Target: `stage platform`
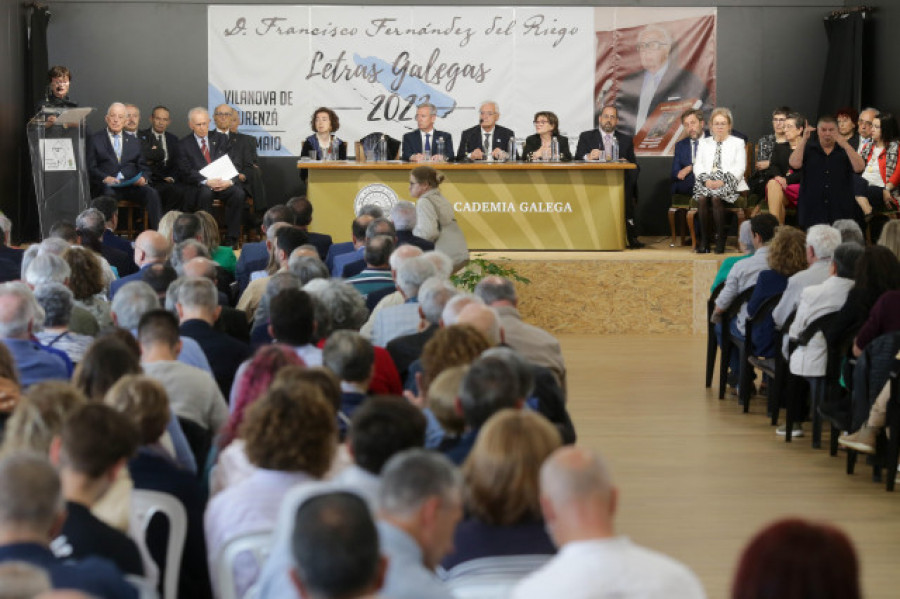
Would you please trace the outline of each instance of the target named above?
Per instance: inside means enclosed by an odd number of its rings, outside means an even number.
[[[645,249],[608,252],[484,252],[472,251],[473,256],[480,254],[489,259],[505,258],[522,275],[532,280],[529,285],[518,285],[521,313],[526,321],[558,334],[704,334],[706,330],[706,305],[712,282],[723,258],[738,254],[731,242],[725,254],[694,254],[690,247],[669,248],[671,237],[641,237],[646,245]]]

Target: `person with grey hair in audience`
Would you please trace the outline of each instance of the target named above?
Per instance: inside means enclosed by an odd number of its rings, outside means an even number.
[[[374,238],[380,236],[389,236],[393,242],[393,247],[397,246],[396,230],[393,223],[387,218],[379,217],[371,221],[366,228],[364,241],[361,254],[359,255],[349,253],[335,258],[332,272],[333,276],[348,279],[362,272],[366,267],[365,248],[369,241]]]
[[[809,227],[806,237],[806,256],[809,267],[796,273],[789,277],[787,286],[773,312],[772,316],[775,326],[780,329],[797,307],[802,291],[809,286],[821,284],[829,277],[832,258],[835,250],[842,242],[841,232],[836,227],[821,224]],[[848,221],[859,227],[853,220]]]
[[[161,307],[159,299],[156,293],[147,283],[140,281],[134,281],[123,286],[111,303],[111,314],[115,325],[130,332],[136,339],[138,335],[138,327],[141,317],[146,313]],[[206,356],[197,342],[189,337],[181,336],[181,350],[178,354],[178,361],[211,373],[212,369]]]
[[[170,262],[171,266],[175,269],[179,276],[184,276],[184,264],[190,260],[197,257],[210,258],[210,254],[208,248],[198,240],[193,238],[189,238],[178,243],[174,246]]]
[[[58,283],[68,286],[71,270],[67,262],[56,254],[39,252],[33,259],[22,263],[26,269],[23,275],[24,281],[33,288],[39,285],[52,282]],[[99,323],[94,315],[86,309],[78,305],[72,307],[72,312],[70,316],[69,329],[75,333],[90,336],[96,336],[100,329]]]
[[[250,343],[250,326],[243,312],[228,305],[228,297],[218,289],[219,276],[222,271],[218,263],[209,258],[203,257],[194,257],[183,265],[184,277],[199,277],[209,279],[217,288],[217,299],[220,309],[219,315],[214,324],[215,329],[232,337],[244,343]]]
[[[511,280],[497,276],[489,276],[482,279],[476,286],[475,293],[485,304],[494,308],[499,316],[501,325],[504,331],[504,342],[522,355],[530,362],[550,369],[556,375],[558,383],[564,390],[566,386],[566,367],[558,340],[545,330],[531,324],[524,322],[518,308],[518,298],[515,286]]]
[[[303,502],[296,511],[291,541],[291,551],[294,563],[291,569],[291,578],[300,596],[311,599],[353,599],[371,597],[382,587],[388,560],[380,554],[378,533],[373,518],[364,501],[355,493],[339,491],[315,495]]]
[[[462,508],[463,483],[461,473],[445,456],[426,450],[412,449],[396,455],[387,463],[382,472],[382,484],[379,499],[379,520],[378,525],[382,552],[388,559],[388,569],[383,594],[394,599],[449,599],[453,596],[433,572],[443,558],[452,548],[454,532],[463,515]]]
[[[444,308],[450,300],[460,293],[448,280],[438,277],[431,277],[422,284],[419,291],[419,315],[421,320],[420,331],[392,339],[386,347],[392,358],[402,381],[407,379],[410,365],[420,357],[425,345],[439,328],[441,323],[441,316]]]
[[[838,219],[832,223],[832,226],[840,232],[842,243],[849,242],[856,242],[862,246],[866,246],[865,236],[861,227],[854,219]]]
[[[0,563],[23,562],[42,568],[49,574],[53,588],[79,590],[103,599],[129,599],[138,597],[138,591],[125,581],[121,573],[111,561],[98,557],[90,557],[80,561],[57,559],[49,549],[51,539],[57,535],[66,517],[60,479],[53,467],[46,458],[30,453],[15,453],[0,460],[0,548]]]
[[[417,221],[416,205],[410,201],[402,200],[394,204],[391,210],[391,219],[394,223],[398,245],[414,245],[426,252],[434,250],[435,246],[433,242],[413,234],[412,232],[416,225]]]
[[[195,277],[187,277],[179,286],[176,307],[181,324],[180,331],[182,336],[191,337],[200,345],[212,368],[215,379],[223,395],[227,397],[230,391],[236,371],[240,365],[251,353],[248,345],[222,332],[215,330],[214,325],[221,311],[218,301],[218,292],[213,282],[205,278]]]
[[[319,257],[311,254],[316,248],[307,246],[302,246],[294,250],[288,262],[288,270],[300,278],[302,285],[305,285],[313,279],[329,279],[329,273],[326,265]]]
[[[428,278],[436,275],[436,269],[430,261],[423,257],[416,257],[402,263],[396,274],[396,284],[405,301],[402,305],[386,308],[377,314],[373,329],[372,340],[374,345],[385,347],[393,338],[412,333],[417,331],[419,322],[418,301],[419,288]]]
[[[87,349],[93,341],[93,337],[71,332],[68,327],[73,307],[73,294],[66,286],[55,282],[48,282],[35,287],[34,294],[36,300],[44,312],[43,330],[35,332],[35,336],[42,345],[64,352],[73,364],[79,363]]]
[[[55,379],[68,380],[71,374],[71,366],[64,354],[52,352],[33,340],[33,335],[36,329],[43,321],[41,310],[28,286],[20,282],[0,283],[0,339],[10,350],[20,376],[20,382],[23,388],[42,381]]]
[[[103,244],[102,240],[106,227],[106,218],[103,213],[94,208],[89,208],[78,215],[75,221],[76,243],[95,252],[103,257],[111,266],[115,267],[120,278],[137,272],[137,267],[134,263],[130,252],[125,252],[110,245]]]
[[[368,314],[364,301],[358,292],[347,283],[338,279],[325,280],[317,279],[308,284],[303,288],[314,298],[316,325],[315,335],[320,345],[324,345],[326,339],[336,330],[349,330],[358,331]],[[374,350],[374,360],[375,372],[369,387],[370,393],[400,395],[403,390],[402,383],[390,355],[384,347],[376,346]]]
[[[267,232],[274,224],[279,222],[294,224],[294,216],[289,207],[283,204],[278,204],[268,208],[264,214],[260,226],[260,232],[265,236],[261,241],[243,243],[236,265],[235,272],[238,285],[238,292],[242,293],[250,281],[251,273],[265,269],[269,258],[269,250],[267,246]]]
[[[511,594],[512,599],[543,599],[547,597],[565,597],[569,599],[586,599],[596,597],[640,597],[644,599],[705,599],[705,592],[697,576],[681,563],[667,556],[640,546],[615,532],[614,521],[618,505],[618,489],[614,486],[609,468],[604,459],[595,451],[580,447],[562,447],[545,460],[540,473],[540,503],[547,528],[559,551],[549,562],[519,582]]]
[[[268,330],[270,322],[270,306],[272,299],[285,289],[303,289],[302,279],[298,275],[292,272],[278,272],[270,278],[264,294],[256,311],[250,336],[251,348],[255,350],[260,346],[272,342],[272,338]]]
[[[119,288],[131,281],[141,280],[143,270],[153,264],[166,262],[169,257],[171,246],[169,240],[154,230],[148,230],[141,233],[135,241],[134,254],[134,262],[139,268],[138,272],[123,277],[113,282],[110,287],[110,298],[112,299]]]
[[[401,305],[405,302],[404,296],[397,290],[382,298],[378,303],[370,312],[369,319],[360,330],[361,334],[371,340],[375,320],[379,312],[390,307]],[[425,254],[420,248],[412,245],[406,245],[398,248],[392,253],[389,261],[391,268],[391,273],[396,285],[397,272],[400,266],[406,261]]]
[[[308,240],[306,232],[296,227],[282,223],[276,223],[268,232],[274,231],[274,240],[271,266],[266,270],[265,276],[253,278],[239,299],[236,307],[246,313],[248,320],[252,319],[263,294],[269,277],[277,272],[288,270],[289,259],[296,248],[306,244]]]
[[[361,272],[346,279],[366,300],[367,308],[374,309],[380,299],[396,290],[389,260],[396,246],[394,238],[387,235],[377,235],[367,239],[364,253],[365,267]]]
[[[784,354],[789,360],[791,374],[806,378],[810,385],[811,396],[815,397],[825,380],[828,350],[824,332],[816,332],[805,345],[799,345],[789,355],[787,351],[790,340],[798,340],[807,328],[820,317],[839,311],[845,303],[848,295],[854,284],[854,277],[857,263],[864,253],[863,247],[854,242],[839,244],[834,251],[829,270],[829,276],[821,284],[808,286],[801,292],[795,317],[784,340]],[[799,436],[802,432],[799,419],[794,425],[793,436]],[[780,435],[786,434],[786,429],[783,425],[776,432]]]
[[[354,331],[346,330],[337,330],[329,336],[322,349],[322,364],[337,376],[341,383],[341,403],[338,415],[339,437],[343,442],[347,431],[347,426],[355,410],[367,400],[369,384],[374,374],[374,351],[370,342]]]

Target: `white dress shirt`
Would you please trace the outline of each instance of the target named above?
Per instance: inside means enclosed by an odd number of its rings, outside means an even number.
[[[854,280],[831,275],[824,283],[808,287],[802,291],[795,318],[789,330],[789,337],[797,340],[809,325],[820,317],[837,311],[844,305],[848,294],[854,284]],[[790,370],[794,375],[807,377],[825,377],[827,362],[827,345],[823,333],[817,332],[807,345],[796,348],[790,357]]]

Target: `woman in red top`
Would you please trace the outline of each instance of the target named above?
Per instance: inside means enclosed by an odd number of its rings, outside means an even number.
[[[866,164],[863,174],[855,176],[855,197],[863,212],[867,217],[876,211],[892,210],[897,208],[898,203],[894,195],[900,180],[900,169],[897,169],[898,151],[900,147],[900,129],[895,118],[889,113],[882,112],[873,118],[872,141],[864,146],[860,153]]]

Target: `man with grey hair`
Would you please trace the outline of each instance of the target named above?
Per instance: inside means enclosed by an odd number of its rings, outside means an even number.
[[[434,124],[437,117],[437,109],[434,104],[426,102],[418,105],[415,116],[418,129],[405,134],[402,139],[402,160],[408,162],[426,162],[431,161],[440,162],[453,160],[454,156],[453,143],[451,134],[434,129]],[[443,154],[440,153],[441,149],[441,142],[443,142]]]
[[[439,277],[431,277],[422,284],[419,291],[419,315],[421,320],[420,331],[392,339],[386,347],[393,360],[401,379],[405,382],[411,364],[420,357],[425,345],[433,336],[440,326],[442,312],[447,303],[460,292],[448,281]]]
[[[412,449],[397,454],[388,461],[381,473],[382,482],[379,498],[378,528],[382,552],[388,559],[388,569],[382,594],[393,599],[449,599],[453,596],[435,575],[434,570],[452,547],[455,528],[462,516],[462,500],[463,486],[461,474],[445,456],[425,450]]]
[[[642,547],[615,533],[614,521],[618,505],[619,494],[604,459],[595,451],[580,447],[562,447],[545,460],[540,473],[541,508],[549,532],[560,551],[546,564],[519,582],[512,592],[512,599],[559,597],[578,599],[593,597],[640,597],[644,599],[704,599],[706,595],[698,577],[683,564],[665,555]]]
[[[24,562],[44,569],[49,575],[54,588],[79,590],[104,599],[129,599],[138,597],[137,590],[125,581],[117,568],[108,560],[97,557],[90,557],[80,561],[57,559],[49,549],[50,540],[57,536],[66,517],[65,506],[59,476],[45,457],[26,452],[12,454],[0,460],[0,550],[0,563],[15,561]]]
[[[855,220],[849,219],[838,219],[831,225],[840,232],[841,238],[841,242],[855,242],[863,246],[866,246],[865,236],[860,226]]]
[[[410,244],[418,247],[425,251],[429,251],[434,249],[434,243],[423,238],[413,235],[412,232],[417,222],[417,214],[415,204],[409,201],[402,200],[395,203],[391,209],[390,217],[395,227],[397,242],[399,246]]]
[[[69,324],[74,304],[72,292],[63,284],[55,282],[47,282],[35,287],[34,294],[36,300],[44,312],[43,330],[36,332],[35,337],[43,346],[64,352],[73,364],[79,363],[87,349],[95,339],[91,336],[75,333],[69,330]]]
[[[345,438],[349,421],[355,411],[367,398],[368,388],[374,374],[374,350],[371,343],[355,331],[347,330],[336,330],[329,336],[322,349],[322,364],[337,376],[341,383],[341,403],[338,416],[340,436],[342,440]]]
[[[835,250],[842,241],[840,231],[836,228],[822,223],[809,228],[806,237],[806,256],[809,267],[794,274],[788,280],[787,286],[781,298],[771,314],[776,327],[781,328],[789,317],[796,309],[802,292],[805,288],[823,283],[830,275],[831,262]]]
[[[458,152],[456,157],[457,161],[470,160],[502,160],[508,158],[509,141],[515,137],[513,131],[497,124],[500,117],[499,104],[491,99],[481,103],[479,110],[479,124],[463,131]]]
[[[0,338],[10,351],[15,362],[23,388],[38,382],[55,379],[68,380],[71,373],[65,358],[49,351],[33,340],[33,334],[43,321],[41,310],[28,286],[20,282],[0,283]]]
[[[136,136],[125,133],[126,107],[118,102],[110,105],[106,115],[106,127],[88,137],[86,141],[86,156],[92,197],[104,195],[140,203],[147,212],[148,220],[144,225],[148,229],[157,229],[161,214],[161,203],[158,193],[149,183],[145,173],[150,173],[150,169],[144,160],[140,141]]]
[[[161,307],[159,297],[149,284],[142,281],[134,281],[123,286],[112,301],[110,309],[112,320],[115,325],[128,331],[136,338],[141,317],[146,313]],[[177,357],[178,361],[201,369],[207,372],[212,372],[209,362],[200,346],[194,339],[181,335],[181,350]]]
[[[153,264],[167,262],[171,247],[170,241],[156,231],[143,231],[136,239],[134,249],[134,263],[140,268],[137,272],[114,281],[110,286],[110,298],[113,298],[118,289],[129,282],[140,281],[144,270]]]
[[[381,311],[390,307],[402,305],[405,301],[402,294],[397,290],[380,300],[373,310],[371,310],[368,320],[360,330],[360,333],[364,336],[371,339],[374,323],[377,316]],[[415,245],[406,245],[398,248],[392,253],[389,261],[392,275],[396,284],[397,271],[402,264],[408,260],[423,255],[423,251]]]
[[[195,189],[195,205],[190,207],[191,211],[197,209],[212,212],[213,199],[220,199],[225,206],[225,221],[227,225],[227,231],[222,246],[235,246],[240,236],[240,228],[246,195],[239,176],[228,179],[208,179],[199,172],[213,162],[228,155],[229,145],[224,135],[216,131],[209,131],[210,117],[208,111],[201,107],[195,107],[188,112],[188,124],[192,132],[179,141],[178,166],[180,181]]]
[[[181,336],[193,338],[200,346],[206,356],[222,395],[228,397],[236,372],[241,364],[250,354],[249,345],[213,328],[221,310],[218,301],[218,292],[213,282],[206,278],[194,277],[186,277],[178,289],[176,307],[181,324],[180,329]]]
[[[436,270],[431,262],[420,256],[403,262],[396,274],[396,284],[404,299],[404,304],[387,308],[377,314],[373,329],[373,344],[384,348],[389,341],[396,337],[416,332],[419,324],[418,295],[420,287],[429,277],[435,276]]]
[[[217,299],[221,309],[219,315],[214,324],[215,329],[245,343],[250,343],[250,328],[245,313],[229,306],[227,296],[222,292],[218,290],[218,277],[220,272],[219,265],[208,257],[194,257],[186,262],[182,267],[184,277],[201,277],[212,281],[217,287]]]
[[[860,111],[857,122],[857,129],[859,137],[859,146],[853,149],[860,153],[866,144],[871,143],[872,139],[872,133],[873,121],[879,113],[877,109],[872,107],[868,107]]]
[[[708,88],[692,71],[682,69],[676,64],[669,60],[674,41],[670,32],[661,24],[651,23],[639,33],[637,47],[642,69],[623,78],[615,99],[615,104],[619,111],[620,129],[623,133],[633,136],[641,129],[648,118],[660,103],[670,101],[699,100],[703,103],[702,110],[707,114],[711,108],[708,104]],[[604,98],[598,98],[600,106],[610,103]]]
[[[189,238],[178,243],[174,246],[170,262],[171,265],[179,276],[185,276],[184,267],[185,263],[195,258],[210,258],[211,256],[207,247],[197,239]]]
[[[116,268],[119,276],[127,276],[137,271],[137,267],[132,260],[132,251],[126,252],[111,246],[103,244],[103,236],[106,230],[106,217],[101,211],[95,208],[91,208],[81,212],[75,219],[76,243],[99,254],[111,265]],[[114,202],[113,198],[108,198]]]
[[[516,289],[511,280],[497,276],[487,276],[476,285],[475,293],[485,304],[494,308],[499,316],[501,325],[504,331],[504,341],[532,363],[549,368],[556,376],[561,387],[565,390],[566,374],[566,367],[559,343],[551,334],[538,327],[524,322],[518,309],[518,299]]]
[[[303,247],[295,249],[288,261],[288,271],[299,277],[302,286],[314,279],[329,279],[329,274],[326,264],[316,255],[310,255],[308,250]]]

